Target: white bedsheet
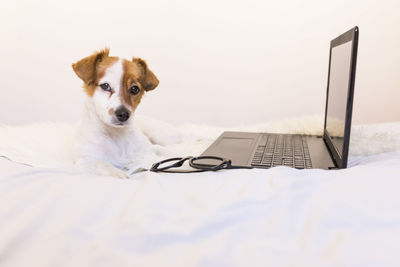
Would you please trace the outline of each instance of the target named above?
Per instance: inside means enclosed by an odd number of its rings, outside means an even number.
[[[400,220],[400,151],[354,159],[350,169],[335,171],[311,170],[299,170],[282,167],[265,170],[231,170],[214,173],[184,174],[173,174],[141,173],[128,180],[104,177],[73,175],[66,172],[25,166],[0,157],[0,266],[241,266],[399,266]]]
[[[0,157],[0,267],[51,266],[265,266],[399,266],[400,220],[400,123],[356,126],[352,129],[349,169],[335,171],[313,170],[299,170],[282,167],[269,169],[231,170],[213,173],[177,174],[138,173],[128,180],[114,178],[75,174],[66,170],[71,163],[68,149],[73,133],[71,126],[58,124],[43,124],[19,127],[0,127],[0,156],[6,156],[18,162],[33,164],[34,168]],[[172,155],[198,155],[225,129],[196,125],[187,125],[174,129],[166,125],[159,139]],[[322,116],[233,128],[233,130],[261,131],[318,134],[322,129]],[[160,127],[160,122],[145,119],[143,127],[149,131],[154,131],[154,126]],[[164,133],[178,131],[182,139],[164,139]]]

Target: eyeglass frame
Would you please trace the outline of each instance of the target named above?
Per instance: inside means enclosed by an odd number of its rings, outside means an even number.
[[[189,156],[187,157],[179,157],[167,159],[153,164],[149,171],[157,172],[178,173],[191,173],[196,172],[213,171],[217,171],[223,169],[231,169],[231,160],[220,157],[214,156],[199,156],[197,157]],[[218,160],[222,162],[217,165],[213,165],[211,166],[206,164],[194,163],[198,160],[203,160],[205,159]],[[171,170],[169,169],[181,167],[189,159],[189,166],[195,169],[193,170]],[[171,161],[176,161],[176,162],[167,166],[160,168],[158,168],[160,165]]]

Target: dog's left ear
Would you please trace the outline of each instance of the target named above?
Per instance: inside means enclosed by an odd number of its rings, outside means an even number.
[[[137,64],[141,69],[141,83],[144,87],[145,90],[148,91],[155,89],[158,86],[159,82],[159,81],[153,72],[148,68],[146,63],[143,59],[139,58],[133,58],[132,61],[133,62]]]
[[[109,50],[110,49],[106,48],[105,49],[98,52],[96,52],[90,56],[86,57],[73,64],[72,65],[73,70],[74,70],[78,77],[82,79],[86,84],[90,85],[95,83],[96,81],[96,73],[97,75],[96,68],[98,63],[102,61],[106,56],[107,58],[109,54]]]

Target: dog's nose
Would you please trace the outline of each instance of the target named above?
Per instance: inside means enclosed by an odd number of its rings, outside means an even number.
[[[115,114],[117,118],[120,122],[124,122],[128,120],[130,115],[129,111],[125,108],[122,107],[122,108],[117,109],[115,112]]]

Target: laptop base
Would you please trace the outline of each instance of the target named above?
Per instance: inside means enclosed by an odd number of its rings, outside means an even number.
[[[336,168],[334,163],[323,139],[321,136],[301,135],[291,135],[295,137],[301,136],[308,145],[308,153],[311,160],[311,166],[291,164],[292,166],[285,164],[285,160],[275,162],[269,165],[255,164],[254,160],[254,156],[259,148],[260,139],[265,138],[265,133],[235,132],[224,132],[214,143],[201,154],[201,156],[217,156],[232,160],[232,167],[241,168],[269,168],[275,166],[285,166],[294,167],[300,169],[307,168],[330,169]],[[202,164],[208,164],[212,165],[212,162],[201,161]],[[280,134],[285,137],[291,136],[289,134]],[[279,134],[272,134],[277,136],[281,135]]]

